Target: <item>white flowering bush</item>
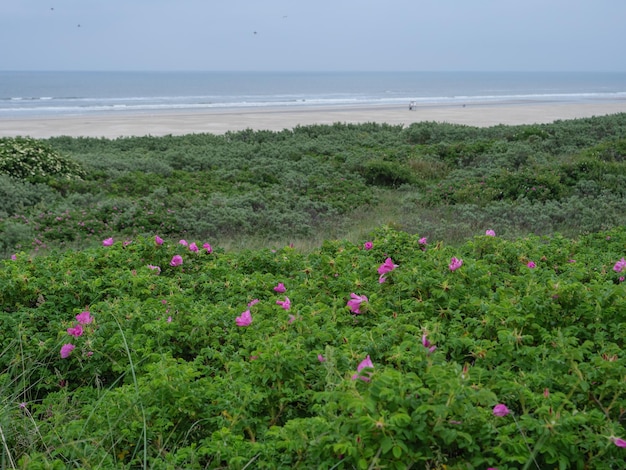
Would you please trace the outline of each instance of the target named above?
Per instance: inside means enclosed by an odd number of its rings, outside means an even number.
[[[51,178],[57,178],[70,179],[84,176],[84,172],[79,164],[68,158],[61,155],[56,151],[38,140],[27,138],[18,137],[0,139],[0,174],[4,174],[14,178],[38,182],[45,181]]]

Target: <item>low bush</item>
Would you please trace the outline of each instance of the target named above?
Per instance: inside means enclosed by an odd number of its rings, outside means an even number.
[[[366,242],[329,241],[305,255],[289,247],[229,253],[202,240],[180,241],[155,237],[121,240],[107,238],[96,248],[33,257],[23,251],[0,265],[0,367],[2,459],[20,468],[409,468],[487,469],[555,468],[621,469],[626,455],[624,366],[626,230],[622,228],[571,239],[559,235],[506,240],[492,232],[453,246],[381,226]]]
[[[0,174],[8,175],[13,178],[37,182],[45,181],[52,177],[65,179],[78,178],[84,176],[84,172],[78,163],[67,157],[62,156],[52,148],[38,140],[27,138],[20,137],[16,138],[0,138]]]

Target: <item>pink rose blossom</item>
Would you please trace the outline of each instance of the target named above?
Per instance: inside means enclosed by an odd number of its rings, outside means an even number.
[[[250,310],[245,310],[240,316],[236,317],[236,322],[237,326],[243,327],[248,326],[252,323],[252,318]]]
[[[186,240],[182,239],[180,241],[179,239],[179,244],[186,247],[188,246],[188,242]]]
[[[352,380],[356,380],[359,379],[365,381],[370,381],[370,378],[365,376],[359,375],[359,371],[360,372],[365,368],[374,368],[374,366],[371,360],[369,355],[362,361],[361,361],[357,367],[357,373],[352,376]]]
[[[427,237],[421,237],[418,241],[419,244],[422,245],[427,245]]]
[[[163,244],[163,242],[164,242],[162,238],[160,238],[157,234],[155,237],[155,241],[156,245],[160,245],[159,246]]]
[[[114,242],[113,238],[108,238],[102,241],[103,246],[112,246]]]
[[[148,265],[148,268],[157,272],[157,274],[160,274],[161,270],[159,266],[152,265]]]
[[[502,417],[507,416],[510,412],[510,411],[506,405],[502,404],[496,404],[493,409],[493,413],[495,416]]]
[[[386,281],[385,274],[392,271],[399,266],[393,263],[392,259],[389,257],[387,258],[386,258],[385,262],[380,265],[377,271],[378,271],[379,277],[379,283],[383,283]]]
[[[68,343],[69,344],[64,344],[61,348],[60,352],[61,358],[68,358],[73,350],[75,349],[75,345]]]
[[[273,288],[274,291],[278,293],[282,293],[286,292],[286,289],[285,285],[281,282],[282,283],[278,283],[278,285]]]
[[[373,243],[370,241],[368,241],[364,243],[364,249],[367,250],[371,250],[373,247]]]
[[[617,447],[626,448],[626,440],[620,438],[614,437],[611,438],[612,441]]]
[[[622,259],[616,262],[613,268],[614,271],[620,273],[618,272],[622,272],[623,269],[626,268],[626,259],[624,258],[622,258]]]
[[[15,261],[17,258],[16,254],[12,254],[10,258]]]
[[[491,229],[487,229],[489,230],[486,230],[485,235],[488,236],[495,237],[496,235],[495,231]]]
[[[212,253],[212,248],[210,244],[209,243],[205,243],[204,242],[203,247],[206,251],[208,254]]]
[[[533,269],[537,266],[536,265],[533,261],[529,261],[527,264],[527,267],[531,269]]]
[[[195,242],[190,244],[189,245],[188,247],[190,251],[194,252],[198,252],[199,249],[198,248]]]
[[[183,258],[179,255],[174,255],[170,263],[171,266],[179,266],[183,264]]]
[[[93,319],[90,315],[90,311],[83,311],[75,317],[78,322],[83,325],[88,324],[90,324],[93,320]]]
[[[284,301],[278,300],[277,299],[276,304],[281,306],[284,310],[289,310],[291,306],[291,303],[289,298],[287,297],[286,296]]]
[[[463,264],[463,260],[461,259],[457,259],[456,257],[452,257],[450,262],[449,267],[450,271],[454,271],[460,268]]]
[[[437,348],[437,346],[433,345],[432,344],[427,338],[427,334],[423,334],[422,338],[422,342],[423,346],[429,350],[429,354],[430,353],[434,352]]]
[[[67,329],[67,333],[72,336],[77,337],[79,337],[83,335],[83,328],[82,326],[79,322],[75,327],[69,328]]]
[[[355,314],[361,314],[360,308],[362,303],[364,302],[368,302],[368,298],[365,295],[361,296],[354,293],[351,293],[351,299],[347,302],[347,306],[349,307],[351,312]]]

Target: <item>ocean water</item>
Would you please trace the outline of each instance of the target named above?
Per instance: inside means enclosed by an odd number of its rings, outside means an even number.
[[[0,71],[0,118],[123,113],[157,113],[176,110],[188,110],[303,106],[357,106],[390,105],[406,106],[413,100],[419,105],[452,105],[476,102],[569,102],[626,100],[626,73],[504,72],[16,72]]]

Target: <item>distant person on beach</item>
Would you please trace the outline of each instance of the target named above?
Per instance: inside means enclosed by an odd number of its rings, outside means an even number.
[[[416,103],[415,101],[411,101],[409,105],[409,110],[411,111],[416,109]]]

